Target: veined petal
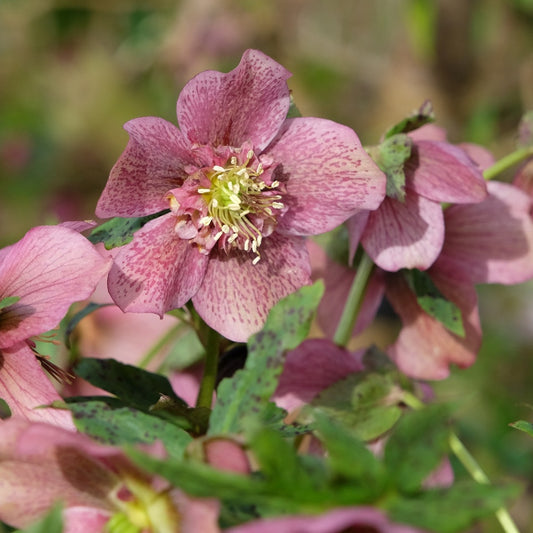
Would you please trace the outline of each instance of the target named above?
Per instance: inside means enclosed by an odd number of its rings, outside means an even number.
[[[444,223],[441,205],[418,195],[407,188],[405,201],[403,203],[391,198],[386,198],[378,209],[369,214],[368,221],[361,240],[363,247],[378,266],[387,271],[397,271],[403,268],[417,268],[421,270],[427,269],[437,258],[441,250],[444,238]]]
[[[405,374],[418,379],[440,380],[448,377],[450,364],[455,364],[463,368],[470,366],[474,362],[481,343],[481,329],[477,305],[477,296],[473,286],[452,280],[431,268],[431,277],[444,296],[458,306],[462,314],[465,337],[461,338],[448,330],[438,321],[423,311],[403,277],[399,275],[389,275],[386,292],[387,297],[402,321],[403,327],[396,341],[387,351],[391,357]]]
[[[530,215],[531,201],[525,193],[511,185],[499,182],[488,182],[489,198],[478,204],[450,206],[444,213],[446,232],[442,253],[435,265],[439,270],[451,272],[454,276],[471,283],[494,283],[511,284],[523,282],[533,277],[533,223]]]
[[[366,210],[361,210],[346,221],[346,226],[348,231],[349,241],[349,262],[352,263],[363,233],[367,223],[370,211]]]
[[[89,241],[75,231],[61,226],[40,226],[29,230],[24,237],[1,254],[0,265],[0,298],[18,296],[20,300],[0,312],[0,348],[4,348],[35,335],[45,332],[55,327],[64,316],[72,303],[88,298],[101,278],[109,269],[111,260],[103,258]]]
[[[408,183],[417,193],[425,197],[438,202],[467,203],[481,202],[487,195],[486,183],[479,167],[467,154],[463,149],[446,142],[440,142],[420,140],[414,143],[412,154],[405,166]]]
[[[247,50],[236,68],[228,73],[213,71],[202,72],[188,82],[180,94],[177,104],[177,117],[181,129],[191,143],[239,147],[246,141],[251,141],[255,149],[263,150],[275,135],[286,116],[289,108],[289,90],[286,81],[291,75],[285,68],[261,52],[254,50]]]
[[[115,302],[123,311],[155,313],[162,317],[166,311],[183,306],[198,289],[203,279],[209,256],[200,253],[197,247],[178,237],[175,230],[176,217],[170,213],[148,223],[136,233],[133,241],[120,250],[109,273],[108,282],[109,292]]]
[[[194,163],[190,150],[189,144],[177,127],[164,119],[153,117],[142,117],[127,122],[123,127],[129,134],[128,144],[111,171],[106,185],[100,197],[95,211],[97,216],[104,218],[119,216],[124,217],[134,217],[147,215],[168,208],[168,201],[165,197],[168,191],[179,186],[186,175],[184,167]]]
[[[207,324],[230,340],[242,342],[261,329],[270,309],[283,297],[310,283],[310,266],[304,239],[296,237],[286,237],[276,233],[264,240],[260,247],[261,260],[254,265],[252,262],[253,256],[248,252],[233,251],[229,256],[220,251],[217,256],[212,253],[203,283],[192,299],[195,309]]]
[[[8,349],[3,349],[0,353],[0,397],[7,402],[13,416],[33,421],[47,422],[56,426],[75,431],[70,411],[59,409],[40,407],[61,399],[45,373],[35,355],[26,343],[22,342]]]
[[[362,147],[354,131],[347,127],[325,119],[313,118],[296,118],[285,121],[278,135],[264,152],[280,163],[273,175],[276,179],[285,184],[287,193],[281,201],[289,208],[287,212],[279,221],[278,230],[294,235],[313,235],[323,233],[333,229],[361,209],[377,209],[385,195],[386,178]]]

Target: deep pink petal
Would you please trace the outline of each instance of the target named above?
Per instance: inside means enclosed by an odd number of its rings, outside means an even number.
[[[246,141],[251,141],[255,149],[262,150],[274,136],[285,118],[289,107],[289,91],[286,81],[291,75],[286,69],[258,50],[247,50],[236,68],[227,74],[215,71],[202,72],[188,82],[180,94],[177,104],[178,122],[183,133],[193,143],[239,147]]]
[[[391,304],[402,320],[403,327],[395,343],[388,349],[388,353],[402,371],[409,376],[419,379],[445,379],[449,374],[449,368],[452,363],[464,368],[470,366],[474,362],[481,343],[481,329],[477,305],[477,296],[473,286],[461,283],[431,270],[431,277],[446,298],[456,304],[461,310],[466,337],[462,338],[448,331],[441,323],[424,312],[417,303],[415,296],[401,275],[389,275],[386,294]]]
[[[322,391],[345,377],[349,374],[363,370],[362,359],[363,351],[353,354],[342,348],[337,346],[327,339],[307,339],[297,348],[287,353],[285,364],[273,399],[277,405],[289,411],[293,410],[309,402]]]
[[[417,268],[423,270],[428,268],[436,259],[440,253],[444,238],[444,223],[442,211],[440,204],[427,199],[408,189],[404,203],[391,198],[386,198],[378,209],[369,214],[367,225],[362,237],[361,242],[366,251],[378,266],[387,271],[397,271],[402,268]]]
[[[175,231],[176,219],[173,214],[168,214],[149,222],[136,233],[133,241],[121,249],[109,274],[108,283],[109,291],[114,301],[123,311],[156,313],[162,316],[166,311],[183,306],[198,289],[203,279],[209,256],[200,253],[196,246],[178,237]]]
[[[155,117],[142,117],[127,122],[123,127],[129,134],[129,141],[124,151],[112,169],[105,188],[100,197],[95,211],[97,216],[105,218],[110,217],[133,217],[151,214],[169,207],[169,203],[165,196],[168,191],[179,186],[186,175],[184,167],[194,162],[187,141],[177,127],[163,119]]]
[[[533,223],[530,216],[531,202],[527,195],[512,185],[499,182],[488,182],[490,195],[486,200],[478,204],[452,206],[445,210],[446,235],[442,253],[435,266],[442,270],[446,270],[466,282],[475,283],[496,283],[509,284],[520,283],[533,277]]]
[[[367,507],[347,507],[345,508],[338,508],[321,515],[300,515],[260,519],[228,529],[228,533],[338,533],[344,531],[371,531],[377,533],[416,533],[421,531],[409,526],[396,524],[389,521],[387,517],[378,509]]]
[[[192,299],[195,309],[207,324],[229,339],[240,342],[245,341],[254,333],[261,329],[269,311],[279,300],[310,282],[310,265],[304,239],[284,236],[275,233],[264,240],[260,247],[261,260],[256,264],[252,264],[253,256],[247,252],[233,252],[228,257],[221,251],[217,257],[212,253],[203,284]]]
[[[420,140],[414,144],[411,156],[405,165],[406,176],[409,184],[418,194],[438,202],[468,203],[481,202],[487,195],[486,183],[480,168],[470,159],[464,150],[445,142],[425,141]]]
[[[275,179],[285,183],[287,188],[287,193],[281,201],[290,208],[279,222],[279,230],[296,235],[314,235],[331,230],[346,220],[360,209],[376,209],[384,198],[386,182],[385,176],[362,147],[354,131],[347,127],[324,119],[314,118],[298,118],[285,121],[278,135],[265,152],[279,164],[274,174]]]
[[[363,233],[367,223],[370,212],[367,210],[361,210],[346,221],[346,226],[348,231],[349,241],[349,262],[352,263]]]
[[[0,316],[0,347],[6,347],[56,327],[72,303],[87,298],[92,292],[98,282],[109,269],[110,260],[102,257],[88,240],[73,230],[59,226],[40,226],[32,229],[18,242],[8,248],[7,252],[3,253],[0,265],[0,299],[11,296],[21,297],[18,302],[4,309]]]
[[[0,398],[6,401],[11,411],[12,416],[34,421],[46,422],[66,429],[75,430],[70,411],[66,410],[40,407],[61,399],[30,348],[26,343],[22,342],[8,349],[3,349],[0,353]]]

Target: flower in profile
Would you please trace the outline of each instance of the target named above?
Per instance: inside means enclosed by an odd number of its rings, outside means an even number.
[[[359,242],[377,265],[387,271],[397,271],[403,268],[428,269],[438,256],[444,241],[444,219],[441,203],[466,204],[483,201],[487,195],[486,185],[480,168],[469,156],[465,150],[446,141],[445,131],[433,125],[427,125],[408,133],[406,141],[411,147],[410,155],[403,166],[406,181],[400,191],[390,186],[390,176],[385,200],[377,210],[358,214],[348,221],[352,252],[356,249]]]
[[[57,326],[73,302],[87,298],[110,267],[110,261],[102,257],[86,239],[74,230],[59,226],[40,226],[32,229],[17,243],[0,250],[0,300],[5,304],[0,309],[0,397],[7,402],[13,415],[42,420],[44,410],[53,422],[71,425],[69,413],[51,409],[34,411],[34,407],[60,398],[43,372],[32,348],[33,344],[29,337],[40,335]]]
[[[291,73],[260,51],[247,50],[237,67],[229,73],[210,71],[200,73],[185,86],[177,102],[178,128],[165,120],[152,117],[134,119],[124,126],[130,136],[127,147],[115,165],[97,206],[96,214],[101,217],[139,217],[169,210],[166,214],[148,222],[118,254],[109,276],[109,290],[116,303],[125,311],[163,313],[192,301],[196,310],[206,323],[231,340],[244,341],[261,327],[269,310],[279,299],[310,282],[310,269],[304,236],[329,231],[360,210],[376,209],[385,196],[385,176],[363,149],[355,133],[349,128],[324,119],[312,118],[287,118],[290,102],[287,80]]]

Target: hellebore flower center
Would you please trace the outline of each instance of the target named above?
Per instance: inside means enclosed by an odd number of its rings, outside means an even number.
[[[188,239],[197,244],[201,253],[208,254],[215,245],[228,253],[234,248],[256,255],[251,262],[255,265],[260,259],[259,249],[263,238],[269,236],[274,230],[279,216],[285,213],[287,209],[282,201],[283,184],[271,178],[274,167],[269,160],[259,161],[253,150],[244,145],[241,150],[232,149],[232,153],[223,166],[218,164],[198,170],[188,178],[181,188],[171,191],[168,196],[171,210],[177,217],[175,229],[181,238]]]

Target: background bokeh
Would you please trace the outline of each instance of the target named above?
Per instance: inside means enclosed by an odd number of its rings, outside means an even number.
[[[193,0],[144,2],[131,0],[0,0],[0,247],[19,239],[31,226],[65,220],[94,218],[94,207],[110,169],[128,141],[122,123],[136,116],[155,115],[175,122],[175,103],[181,87],[195,74],[204,69],[231,70],[246,48],[259,48],[293,71],[289,84],[302,114],[329,118],[353,127],[365,144],[375,143],[386,128],[430,98],[440,125],[447,127],[451,141],[479,142],[501,157],[513,149],[518,121],[524,110],[533,108],[533,0]],[[515,288],[482,288],[481,299],[486,339],[477,363],[468,371],[454,372],[452,378],[435,386],[439,397],[456,401],[461,435],[494,479],[517,478],[524,484],[525,496],[513,509],[525,531],[533,531],[529,493],[533,472],[533,440],[507,426],[518,418],[533,420],[533,353],[533,312],[531,283]],[[498,531],[488,520],[479,531]]]

